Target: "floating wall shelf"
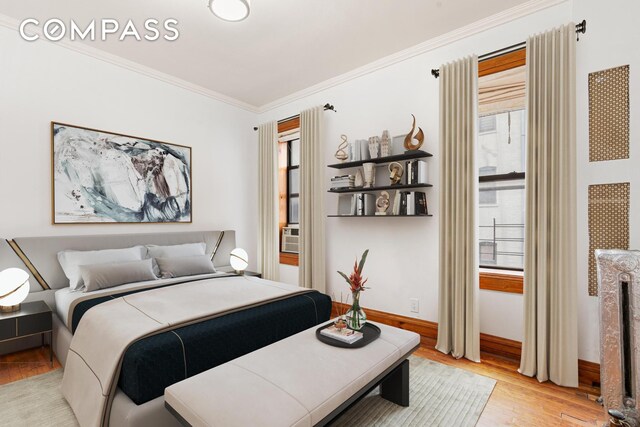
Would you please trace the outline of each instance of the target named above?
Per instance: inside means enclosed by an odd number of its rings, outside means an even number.
[[[355,161],[338,163],[327,166],[331,168],[338,169],[352,168],[361,166],[365,163],[369,163],[382,164],[407,160],[417,159],[429,157],[432,157],[432,154],[419,150],[414,151],[410,151],[403,154],[389,156],[360,161]]]
[[[378,218],[399,218],[422,217],[431,217],[434,215],[429,214],[427,215],[328,215],[328,217],[339,218],[362,218],[366,217],[373,218],[373,217]]]
[[[361,166],[366,163],[373,163],[377,165],[381,165],[388,164],[392,162],[401,162],[405,161],[432,157],[432,154],[421,150],[407,151],[402,154],[357,161],[353,161],[333,164],[328,166],[329,168],[340,169],[356,168]],[[404,191],[414,189],[422,189],[432,187],[432,185],[427,183],[415,183],[411,184],[403,184],[376,186],[368,188],[361,187],[355,188],[346,188],[328,189],[329,193],[345,194],[354,193],[375,193],[386,190],[391,190]],[[327,217],[336,218],[402,218],[433,217],[429,214],[425,215],[377,215],[373,214],[363,215],[344,215],[334,214]],[[424,209],[416,209],[416,211],[424,211]],[[367,211],[372,212],[369,208]],[[351,211],[354,211],[352,206]]]
[[[419,188],[423,188],[432,187],[432,184],[422,183],[416,184],[403,184],[373,187],[366,188],[362,187],[345,188],[335,189],[331,189],[327,192],[334,193],[360,193],[375,192],[385,190],[399,190]]]

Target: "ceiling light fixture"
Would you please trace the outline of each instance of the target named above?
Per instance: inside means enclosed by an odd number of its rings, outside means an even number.
[[[250,12],[250,0],[209,0],[209,7],[212,13],[219,18],[226,21],[233,22],[241,21],[247,18]]]

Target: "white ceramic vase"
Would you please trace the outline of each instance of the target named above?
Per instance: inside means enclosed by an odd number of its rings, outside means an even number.
[[[370,188],[374,186],[375,182],[375,164],[373,163],[365,163],[363,164],[364,174],[364,188]]]

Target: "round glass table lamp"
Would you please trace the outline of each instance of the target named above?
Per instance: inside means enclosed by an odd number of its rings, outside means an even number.
[[[20,305],[28,295],[30,289],[29,278],[29,274],[23,270],[16,268],[9,268],[0,272],[0,312],[11,312],[20,310]]]
[[[244,274],[244,270],[248,267],[248,254],[244,249],[240,248],[236,248],[230,252],[230,263],[231,267],[235,270],[237,274]]]

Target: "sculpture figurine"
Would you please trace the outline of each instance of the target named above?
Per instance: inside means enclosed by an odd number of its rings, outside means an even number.
[[[386,191],[382,191],[380,196],[376,199],[376,215],[386,215],[386,212],[390,205],[390,196],[388,192]]]
[[[370,157],[372,159],[378,158],[379,156],[380,138],[376,136],[369,138],[368,142]]]
[[[338,161],[343,162],[348,159],[349,156],[347,154],[345,150],[346,149],[348,148],[348,140],[347,136],[343,134],[341,137],[342,141],[339,146],[338,149],[335,154],[335,157]]]
[[[404,147],[406,151],[414,151],[420,149],[424,142],[424,134],[421,128],[418,126],[418,131],[415,136],[413,135],[416,125],[416,118],[412,113],[413,121],[412,127],[410,131],[406,136],[404,142]],[[412,142],[412,139],[416,139],[419,143],[414,145]]]
[[[380,156],[383,157],[387,157],[391,155],[391,139],[389,135],[389,131],[388,130],[384,130],[382,134],[382,135],[380,143]]]
[[[393,162],[389,164],[388,169],[390,173],[389,177],[391,181],[391,185],[396,185],[401,184],[402,177],[404,172],[404,168],[403,167],[400,163],[396,162]]]

